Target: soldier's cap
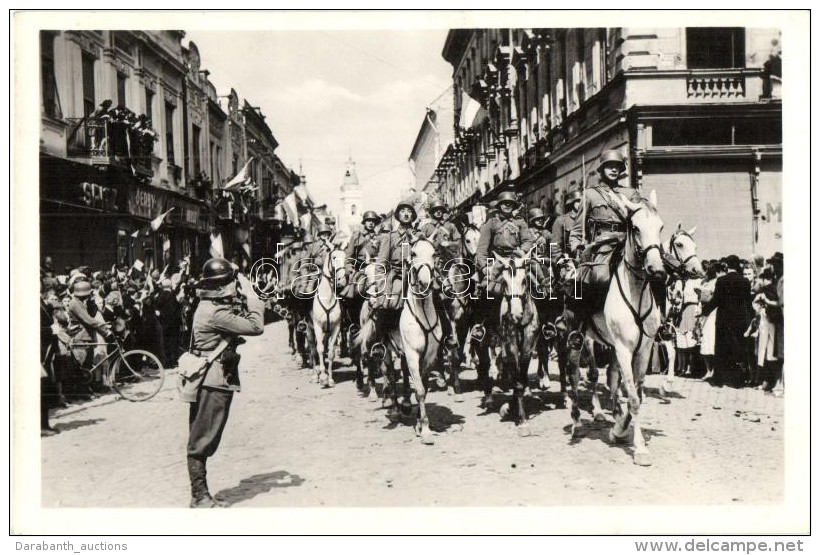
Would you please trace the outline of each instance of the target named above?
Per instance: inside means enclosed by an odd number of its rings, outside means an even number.
[[[92,292],[92,288],[90,283],[86,281],[76,281],[72,288],[72,292],[75,297],[81,298],[88,297]]]
[[[371,220],[377,223],[379,223],[382,219],[375,211],[369,210],[364,212],[362,219],[362,223],[367,222],[365,221]]]
[[[501,192],[496,202],[499,207],[503,203],[517,204],[518,200],[517,196],[514,192],[510,191]]]

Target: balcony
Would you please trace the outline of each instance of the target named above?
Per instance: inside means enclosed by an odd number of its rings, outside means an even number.
[[[745,97],[745,79],[740,75],[725,75],[717,72],[717,74],[697,75],[692,75],[687,78],[687,97],[717,99],[740,97]]]
[[[92,165],[115,165],[128,169],[137,177],[143,180],[150,180],[154,173],[152,158],[156,133],[144,123],[148,120],[122,118],[109,112],[101,115],[93,114],[86,118],[67,118],[69,132],[67,142],[67,154],[69,158],[78,158]]]

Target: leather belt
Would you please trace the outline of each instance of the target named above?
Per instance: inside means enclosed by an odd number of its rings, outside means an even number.
[[[625,232],[626,230],[624,224],[619,222],[593,222],[594,229],[598,232],[606,231],[611,232]]]
[[[213,349],[202,350],[196,349],[191,349],[190,352],[196,356],[207,356],[215,350]]]

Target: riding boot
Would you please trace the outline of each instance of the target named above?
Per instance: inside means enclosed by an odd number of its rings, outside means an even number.
[[[190,508],[210,508],[221,507],[222,505],[216,502],[210,494],[208,488],[206,476],[206,458],[188,456],[187,461],[188,469],[191,486],[191,495]]]

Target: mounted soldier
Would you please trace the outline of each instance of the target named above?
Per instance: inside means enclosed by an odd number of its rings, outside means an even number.
[[[326,224],[321,224],[318,228],[316,234],[318,239],[307,247],[303,260],[303,265],[309,273],[311,269],[315,272],[317,267],[320,271],[321,269],[324,257],[328,250],[333,233],[332,227]]]
[[[380,217],[375,211],[369,210],[363,214],[362,223],[362,228],[353,233],[345,249],[346,261],[346,272],[350,277],[349,284],[342,293],[343,297],[348,299],[361,298],[364,292],[363,276],[362,271],[366,263],[377,255],[379,246],[379,238],[376,232],[376,227],[381,221]]]
[[[567,189],[564,200],[564,213],[557,217],[552,227],[552,241],[557,245],[551,249],[550,256],[554,264],[562,255],[570,257],[574,257],[574,253],[571,249],[570,244],[570,239],[573,228],[581,213],[581,202],[583,199],[581,191],[576,187],[572,186]]]
[[[447,207],[441,200],[434,200],[428,209],[432,219],[423,225],[421,229],[423,236],[431,241],[437,249],[439,264],[445,264],[450,260],[457,258],[461,255],[460,250],[460,243],[461,235],[455,224],[449,221],[447,217]]]
[[[386,275],[386,287],[383,294],[374,299],[374,307],[394,310],[400,308],[403,295],[403,268],[405,260],[409,255],[411,243],[415,240],[413,225],[417,218],[417,213],[413,202],[409,200],[403,200],[397,205],[393,215],[399,224],[397,228],[382,234],[376,261],[383,265]]]

